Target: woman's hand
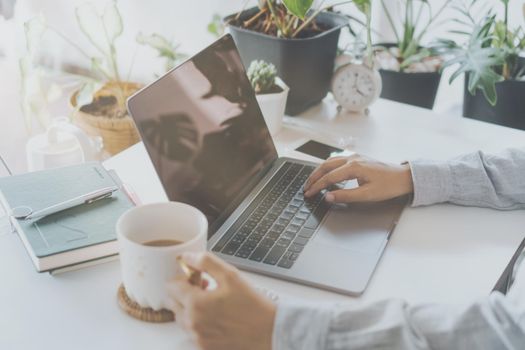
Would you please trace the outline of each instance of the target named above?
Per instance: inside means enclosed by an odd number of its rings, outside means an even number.
[[[197,270],[208,273],[217,283],[217,288],[212,290],[206,290],[201,287],[191,285],[186,278],[178,279],[171,289],[171,294],[179,306],[175,311],[177,322],[193,333],[196,343],[204,350],[242,350],[246,349],[261,350],[271,350],[273,327],[276,310],[276,306],[268,299],[253,289],[241,276],[237,269],[209,253],[189,253],[182,256],[182,260],[189,266]]]
[[[306,197],[310,197],[327,188],[343,181],[357,179],[359,187],[354,189],[341,189],[328,192],[325,197],[326,201],[340,203],[379,201],[385,200],[408,194],[413,192],[413,185],[411,172],[409,165],[402,165],[386,164],[370,159],[365,158],[358,155],[354,155],[349,157],[338,157],[330,158],[318,167],[311,175],[304,187]]]

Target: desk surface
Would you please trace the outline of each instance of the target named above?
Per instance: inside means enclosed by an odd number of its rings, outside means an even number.
[[[402,298],[412,302],[432,302],[463,303],[488,294],[525,233],[525,217],[523,211],[504,212],[487,209],[459,207],[446,204],[420,208],[406,208],[366,292],[359,298],[344,296],[249,273],[244,274],[254,285],[265,287],[283,296],[323,302],[335,301],[356,304],[387,298]],[[64,348],[143,349],[154,345],[156,349],[192,348],[183,331],[173,324],[155,325],[142,323],[126,316],[116,305],[116,291],[121,278],[118,261],[55,276],[36,273],[18,237],[10,232],[5,219],[0,224],[0,274],[2,281],[0,292],[0,349]],[[460,118],[438,115],[426,110],[382,100],[373,106],[370,116],[346,115],[337,116],[334,103],[328,100],[297,118],[287,118],[287,126],[274,138],[281,156],[301,156],[292,149],[310,138],[334,144],[340,138],[353,139],[351,150],[385,161],[397,162],[418,158],[443,159],[479,149],[490,152],[498,151],[505,147],[525,146],[525,132]],[[164,199],[162,189],[141,143],[105,162],[107,167],[116,169],[121,177],[134,188],[145,203]]]

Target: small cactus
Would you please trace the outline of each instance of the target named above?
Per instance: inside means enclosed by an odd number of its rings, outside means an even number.
[[[248,69],[248,77],[256,93],[259,94],[266,93],[271,91],[275,84],[275,80],[277,75],[277,71],[275,66],[262,60],[253,60]]]

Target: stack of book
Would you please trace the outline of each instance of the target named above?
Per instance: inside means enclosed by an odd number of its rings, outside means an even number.
[[[38,272],[59,272],[114,259],[118,253],[115,228],[118,217],[134,205],[124,190],[120,181],[114,172],[108,171],[98,162],[90,162],[78,165],[0,178],[0,200],[9,214],[17,208],[27,207],[37,211],[102,188],[115,187],[119,188],[112,196],[92,203],[78,206],[49,215],[28,220],[18,219],[11,215],[11,223],[18,234]]]

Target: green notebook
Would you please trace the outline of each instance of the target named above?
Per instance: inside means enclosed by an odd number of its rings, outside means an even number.
[[[123,190],[118,190],[109,198],[100,200],[91,204],[83,205],[39,219],[25,221],[12,218],[12,222],[25,245],[38,271],[47,271],[106,257],[117,253],[115,225],[120,215],[133,205]],[[8,211],[19,206],[29,206],[35,211],[66,200],[109,186],[121,186],[120,181],[96,161],[78,165],[0,178],[0,199]]]

